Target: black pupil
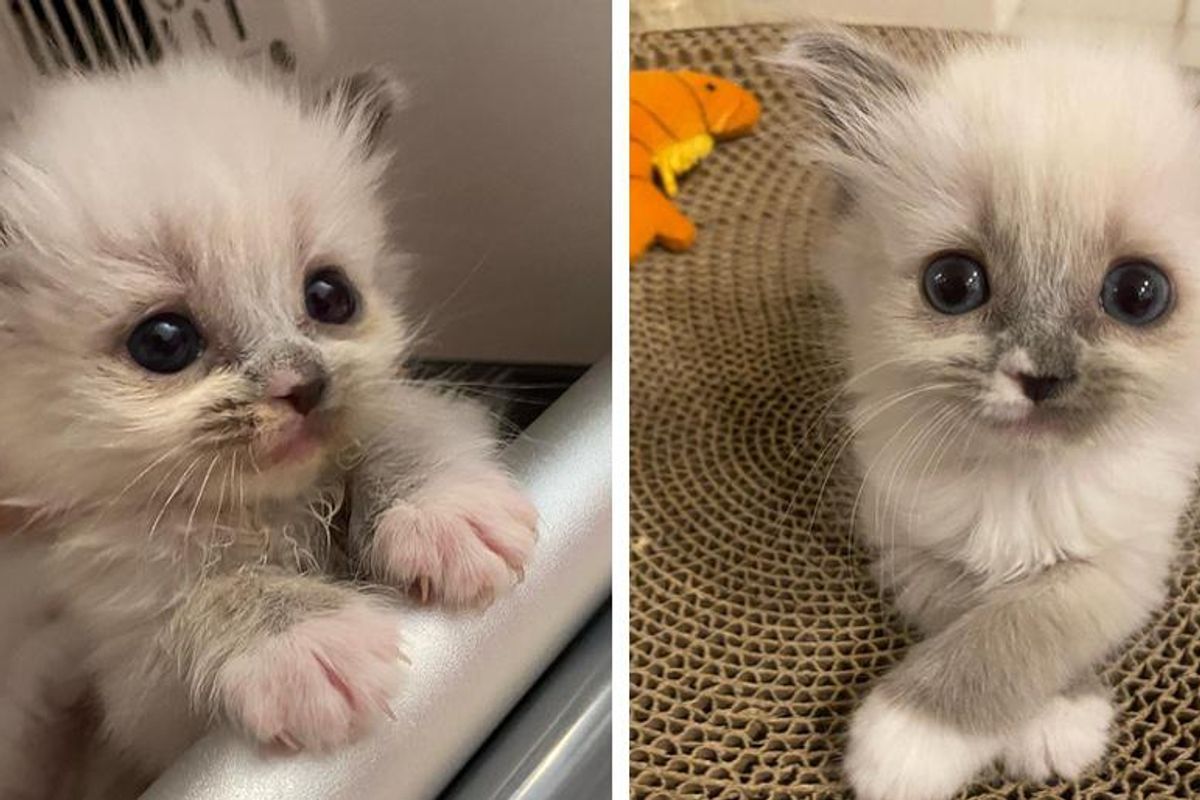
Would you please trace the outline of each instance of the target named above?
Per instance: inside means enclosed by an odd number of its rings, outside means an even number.
[[[705,87],[707,91],[712,92],[716,91],[716,85],[712,83],[706,83]]]
[[[305,291],[306,310],[310,317],[319,321],[332,324],[340,324],[350,320],[356,309],[356,301],[353,293],[343,277],[335,272],[321,271],[310,278]]]
[[[938,311],[949,314],[965,313],[986,302],[988,289],[985,276],[981,267],[971,259],[962,256],[950,255],[934,261],[927,269],[924,281],[925,290],[930,303]]]
[[[178,314],[162,314],[150,318],[141,323],[130,336],[128,348],[135,361],[148,370],[160,373],[171,373],[180,371],[196,360],[200,352],[200,341],[198,333],[190,320]]]
[[[1118,308],[1129,316],[1141,318],[1148,315],[1157,305],[1159,284],[1158,277],[1143,268],[1131,267],[1123,269],[1114,286],[1113,299]]]

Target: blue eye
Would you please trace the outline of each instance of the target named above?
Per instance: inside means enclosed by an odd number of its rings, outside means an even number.
[[[1138,260],[1121,263],[1112,268],[1105,277],[1101,293],[1101,305],[1108,315],[1125,324],[1133,326],[1144,326],[1160,318],[1169,310],[1171,298],[1171,285],[1166,275],[1155,265],[1147,261]]]
[[[197,360],[203,348],[202,340],[193,322],[183,315],[172,313],[165,313],[152,316],[140,322],[127,339],[127,348],[134,361],[149,371],[164,374],[179,372]]]
[[[980,307],[989,300],[990,292],[986,274],[982,265],[966,255],[952,253],[935,258],[926,268],[923,277],[922,286],[925,299],[934,310],[947,315],[960,315]]]

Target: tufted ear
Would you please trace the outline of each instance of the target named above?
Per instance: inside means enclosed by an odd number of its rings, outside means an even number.
[[[916,78],[911,69],[876,46],[843,28],[821,27],[802,31],[772,63],[800,80],[805,99],[810,103],[830,142],[852,158],[871,158],[876,118],[882,109],[914,93]]]
[[[364,154],[374,153],[380,146],[385,125],[392,115],[403,103],[405,92],[397,79],[386,70],[376,67],[349,75],[336,81],[325,92],[322,102],[324,106],[332,110],[346,127],[360,137]]]

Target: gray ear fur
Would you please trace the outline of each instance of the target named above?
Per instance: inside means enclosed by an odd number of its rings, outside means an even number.
[[[870,158],[872,120],[888,103],[913,94],[917,80],[911,69],[876,46],[843,28],[823,27],[805,30],[793,39],[784,52],[772,60],[777,67],[796,76],[802,81],[805,98],[812,106],[818,121],[824,125],[827,138],[848,156]]]
[[[360,135],[364,153],[373,154],[381,144],[386,123],[403,103],[405,93],[399,82],[392,74],[381,68],[376,67],[349,75],[336,81],[325,93],[323,103],[332,109],[347,128]]]

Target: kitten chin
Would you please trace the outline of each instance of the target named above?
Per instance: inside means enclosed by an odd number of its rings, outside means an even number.
[[[1075,779],[1104,753],[1112,707],[1091,676],[1095,665],[1143,624],[1163,598],[1176,526],[1190,496],[1200,445],[1200,362],[1200,221],[1200,120],[1191,83],[1177,68],[1145,50],[1113,44],[1044,41],[963,44],[929,69],[918,70],[844,29],[805,31],[777,61],[796,75],[813,113],[807,156],[831,172],[842,198],[833,234],[820,260],[821,275],[838,293],[847,321],[845,347],[855,453],[864,479],[857,531],[878,556],[876,577],[925,637],[878,685],[851,722],[846,778],[864,800],[934,800],[951,796],[986,764],[999,760],[1013,777]]]

